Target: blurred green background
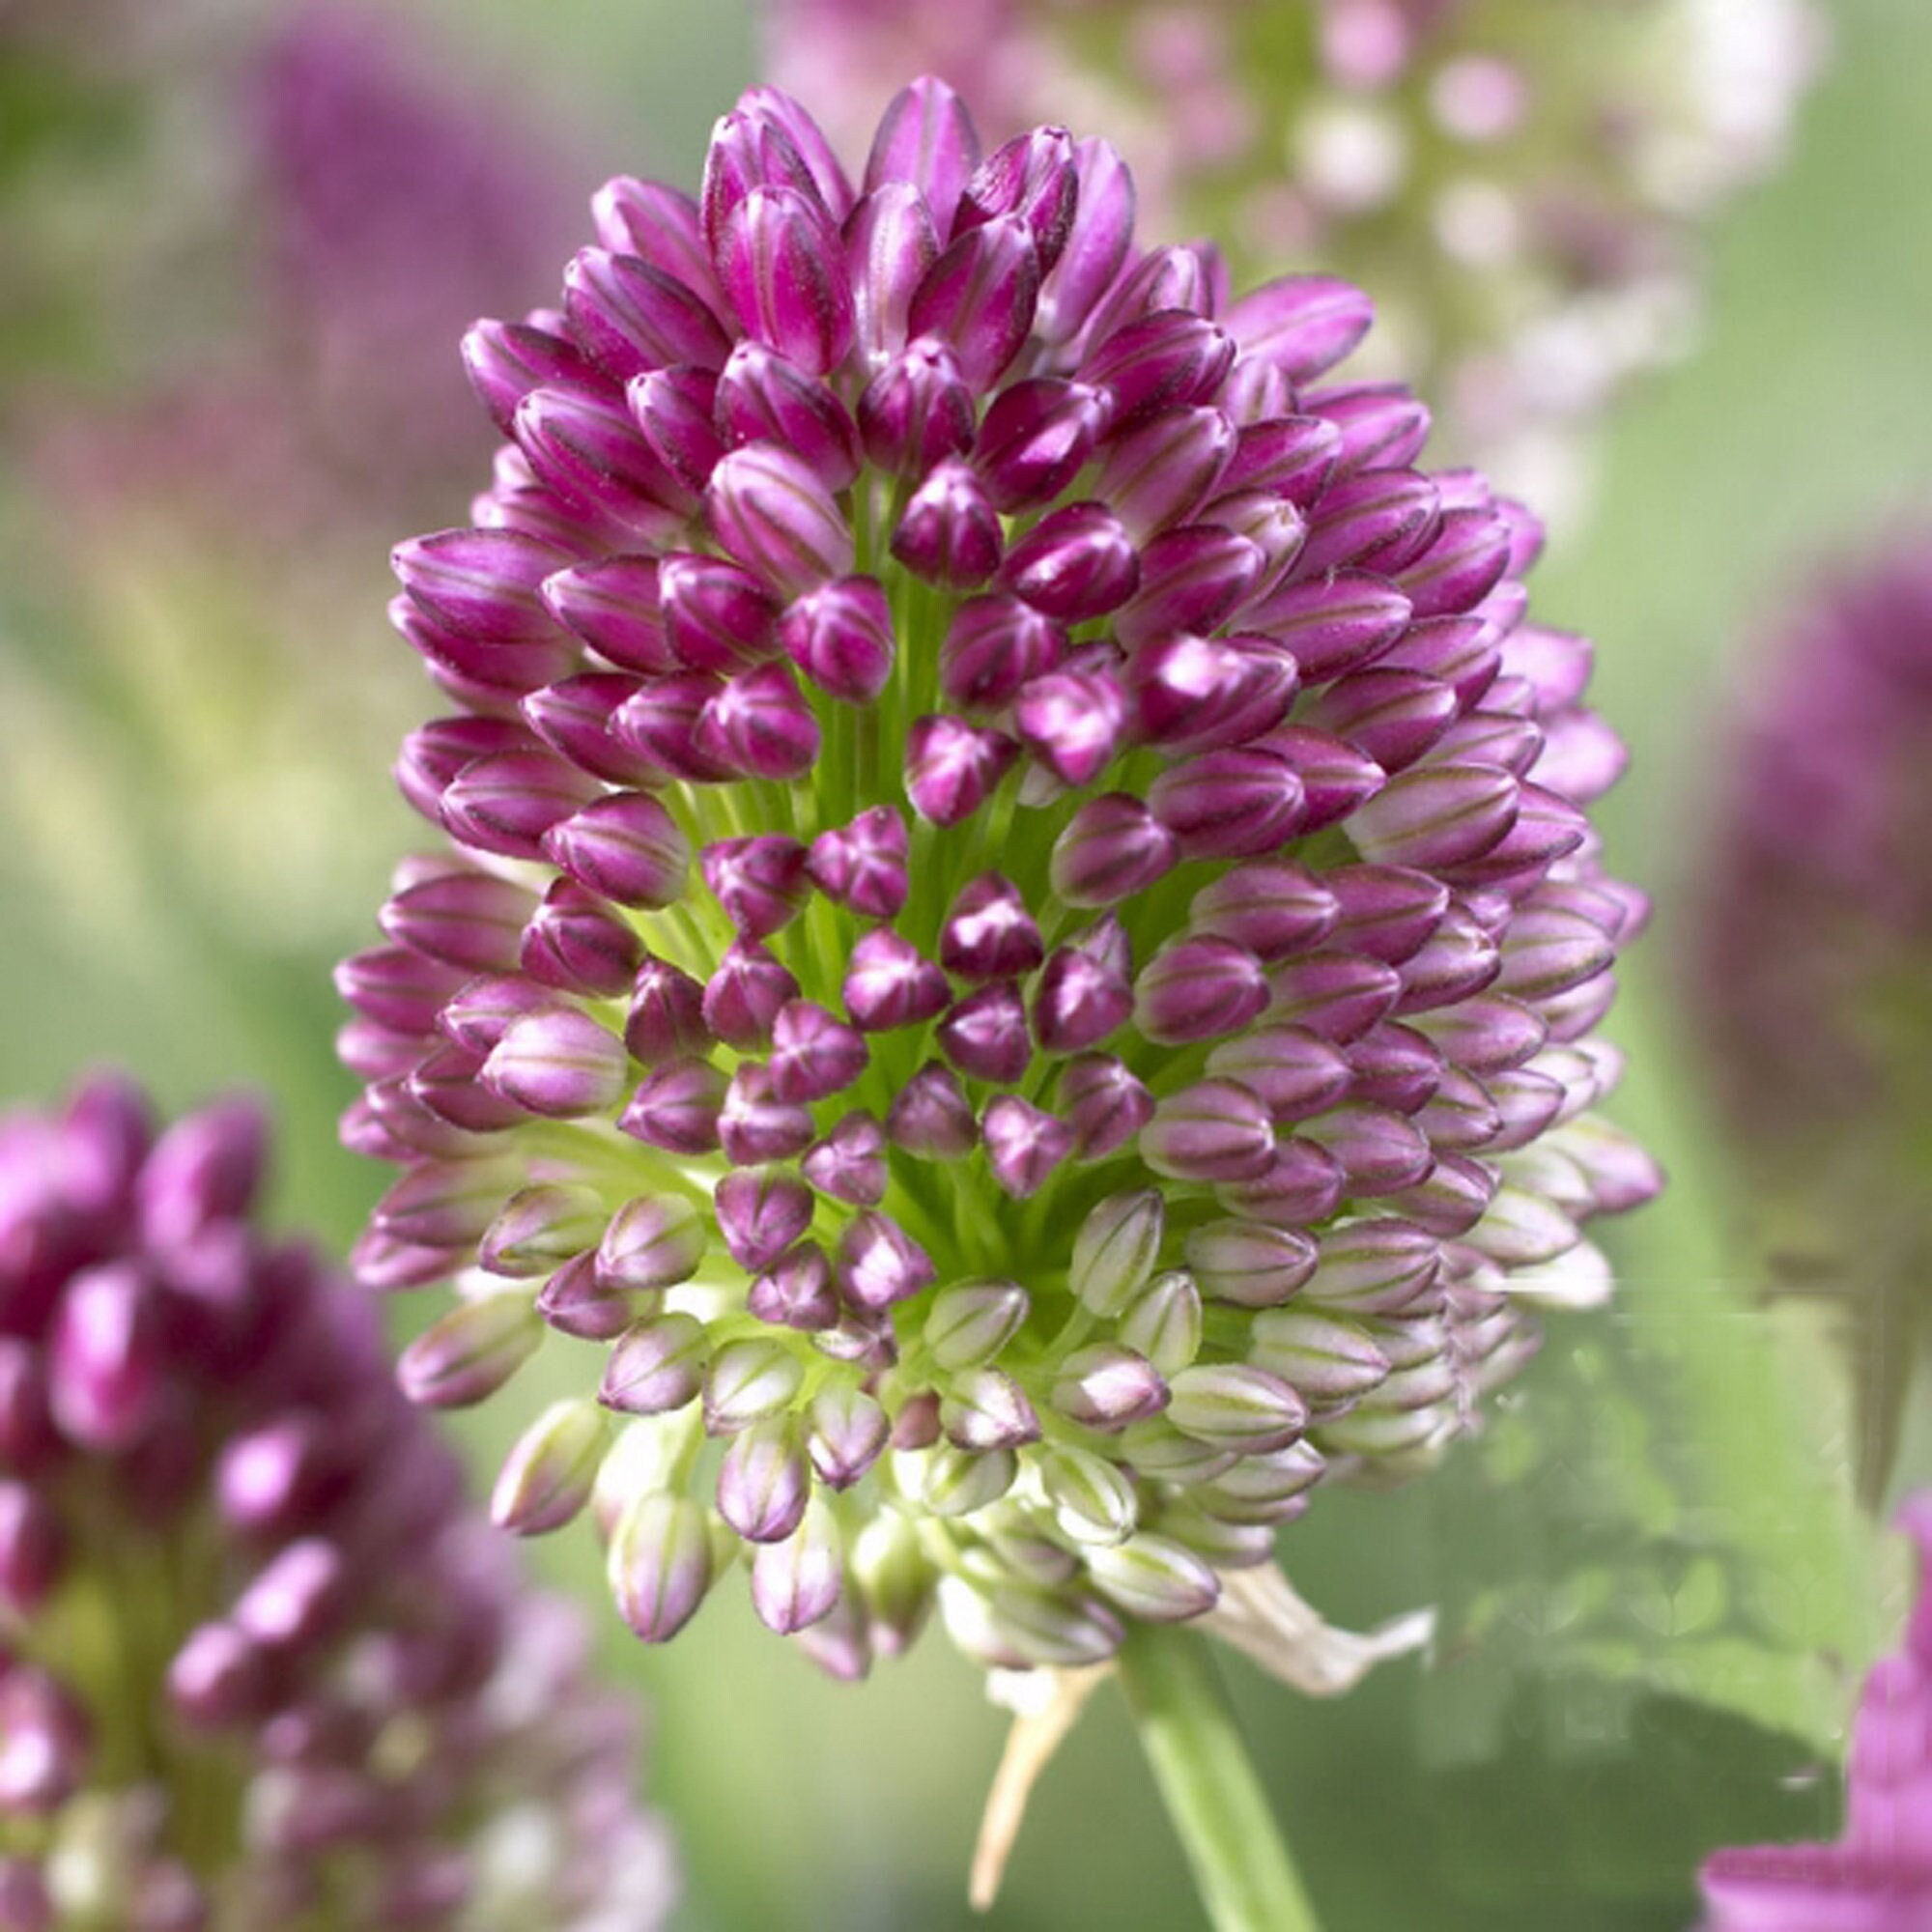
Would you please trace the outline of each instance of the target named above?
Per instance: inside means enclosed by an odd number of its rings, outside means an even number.
[[[1540,613],[1599,640],[1598,700],[1634,747],[1634,771],[1604,815],[1615,869],[1653,888],[1661,906],[1616,1023],[1634,1068],[1619,1113],[1672,1167],[1671,1194],[1610,1238],[1624,1287],[1614,1314],[1566,1320],[1487,1438],[1402,1495],[1328,1494],[1282,1545],[1297,1586],[1337,1621],[1367,1623],[1434,1601],[1445,1615],[1437,1658],[1388,1668],[1344,1704],[1315,1707],[1231,1660],[1242,1719],[1331,1932],[1634,1932],[1687,1923],[1695,1861],[1719,1842],[1835,1830],[1832,1755],[1856,1673],[1895,1628],[1902,1580],[1843,1503],[1843,1419],[1809,1334],[1750,1313],[1752,1205],[1707,1117],[1671,981],[1698,900],[1695,859],[1726,694],[1750,684],[1759,638],[1817,559],[1932,495],[1931,10],[1920,0],[1839,0],[1833,69],[1804,112],[1790,170],[1746,199],[1715,239],[1708,330],[1697,356],[1631,402],[1608,435],[1598,513],[1540,572]],[[47,1098],[89,1063],[126,1061],[173,1104],[238,1081],[269,1087],[282,1103],[280,1212],[347,1244],[382,1177],[335,1149],[333,1120],[353,1089],[333,1062],[329,961],[369,934],[387,867],[414,834],[383,776],[390,744],[430,701],[382,630],[387,528],[351,515],[331,526],[326,591],[295,566],[305,526],[180,506],[207,448],[162,440],[147,483],[79,504],[87,474],[43,453],[62,410],[108,415],[234,323],[238,252],[185,221],[145,283],[127,251],[157,246],[144,103],[120,72],[89,64],[62,119],[52,56],[13,50],[0,90],[0,269],[14,298],[24,261],[67,276],[63,307],[3,313],[0,406],[0,1091]],[[967,1924],[963,1872],[1005,1722],[943,1640],[856,1690],[834,1686],[758,1630],[734,1584],[669,1651],[644,1652],[608,1622],[611,1682],[647,1688],[657,1712],[649,1777],[686,1850],[690,1927],[941,1931]],[[445,43],[477,88],[523,118],[577,188],[622,169],[694,182],[709,123],[752,74],[753,32],[745,0],[393,0],[386,13]],[[1037,1796],[993,1923],[1004,1928],[1188,1927],[1199,1916],[1117,1698],[1099,1698]],[[205,4],[168,72],[165,144],[219,216],[236,190],[191,156],[225,138],[215,83],[270,10]],[[142,289],[136,350],[84,340],[85,300],[125,287]],[[536,1553],[595,1595],[587,1531]],[[510,1403],[468,1430],[484,1461],[517,1419]],[[251,721],[298,689],[296,722],[264,738]],[[181,793],[219,793],[208,815],[185,817]],[[453,344],[440,380],[461,393]],[[105,6],[99,32],[132,31]]]

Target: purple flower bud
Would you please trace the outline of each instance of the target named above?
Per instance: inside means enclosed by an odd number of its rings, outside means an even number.
[[[791,1535],[802,1521],[810,1493],[810,1469],[790,1422],[768,1418],[751,1425],[734,1436],[725,1453],[718,1477],[717,1495],[719,1511],[730,1527],[749,1542],[759,1544],[779,1543]]]
[[[835,1264],[840,1293],[858,1311],[884,1311],[931,1285],[937,1274],[929,1256],[890,1216],[873,1209],[864,1209],[849,1222],[839,1239]]]
[[[864,1032],[880,1032],[926,1022],[945,1009],[951,994],[943,973],[895,931],[884,927],[862,936],[852,950],[842,990],[844,1003],[855,1024]]]
[[[1151,1117],[1155,1105],[1145,1084],[1116,1057],[1087,1052],[1068,1062],[1060,1081],[1061,1108],[1073,1135],[1074,1158],[1084,1161],[1103,1160],[1129,1144]]]
[[[1106,949],[1076,943],[1058,949],[1047,961],[1037,986],[1032,1007],[1033,1026],[1042,1051],[1057,1054],[1076,1053],[1098,1044],[1127,1020],[1133,1009],[1133,990],[1123,966],[1107,955]]]
[[[473,1406],[503,1386],[542,1342],[543,1326],[528,1293],[503,1290],[459,1305],[408,1345],[397,1363],[397,1378],[405,1393],[419,1406],[449,1407]]]
[[[1162,1411],[1170,1401],[1166,1380],[1143,1358],[1125,1348],[1104,1343],[1078,1350],[1065,1358],[1049,1398],[1054,1410],[1082,1427],[1111,1434]]]
[[[30,1818],[56,1813],[82,1784],[94,1733],[83,1709],[44,1670],[28,1663],[14,1664],[0,1681],[0,1809]]]
[[[1185,1243],[1186,1259],[1204,1293],[1211,1298],[1246,1308],[1270,1308],[1290,1299],[1306,1284],[1317,1264],[1318,1251],[1311,1237],[1292,1230],[1237,1220],[1220,1220],[1191,1230]]]
[[[711,1151],[720,1145],[720,1123],[726,1094],[726,1078],[723,1071],[700,1058],[672,1059],[652,1070],[633,1093],[617,1122],[622,1131],[644,1144],[676,1153],[694,1156]]]
[[[966,589],[983,583],[999,566],[1003,543],[1001,520],[973,470],[957,458],[949,457],[934,467],[910,498],[891,540],[891,554],[917,577],[932,584],[951,589]]]
[[[612,1341],[648,1311],[656,1297],[651,1293],[633,1293],[605,1287],[598,1279],[595,1253],[583,1253],[570,1259],[553,1274],[536,1295],[535,1309],[547,1326],[577,1339],[605,1342]]]
[[[1292,764],[1268,750],[1255,747],[1205,752],[1158,775],[1148,795],[1153,813],[1176,839],[1183,857],[1253,858],[1272,853],[1303,824],[1304,785]]]
[[[391,553],[391,566],[412,601],[432,619],[462,636],[506,645],[546,639],[554,635],[554,622],[538,593],[543,581],[574,560],[554,546],[512,530],[453,529],[401,543]]]
[[[619,384],[649,370],[686,364],[715,370],[729,353],[730,340],[705,301],[674,275],[639,257],[591,248],[581,251],[564,270],[564,305],[573,332],[607,375]]]
[[[683,833],[661,804],[645,792],[621,792],[603,797],[547,828],[542,840],[542,852],[588,891],[626,905],[660,906],[674,902],[683,893],[690,854]]]
[[[1215,1197],[1229,1212],[1274,1228],[1293,1229],[1318,1223],[1335,1210],[1345,1192],[1347,1175],[1339,1160],[1325,1149],[1311,1140],[1295,1137],[1277,1143],[1271,1161],[1256,1177],[1220,1184]]]
[[[626,670],[650,675],[670,671],[679,664],[666,635],[658,589],[658,559],[645,555],[619,554],[573,566],[547,578],[542,586],[543,603],[557,620],[607,660]]]
[[[1417,1016],[1415,1025],[1453,1064],[1480,1077],[1520,1066],[1536,1054],[1549,1037],[1548,1024],[1530,1008],[1501,996],[1488,995]]]
[[[658,592],[666,635],[678,659],[693,670],[727,675],[767,659],[777,650],[778,602],[754,575],[726,559],[672,552],[659,562]]]
[[[1081,501],[1051,512],[1009,550],[997,579],[1001,587],[1011,591],[1041,612],[1069,625],[1098,617],[1118,609],[1134,594],[1140,581],[1140,558],[1129,531],[1104,503]]]
[[[815,1129],[807,1106],[781,1098],[772,1069],[756,1062],[745,1062],[731,1074],[716,1127],[725,1157],[735,1166],[750,1166],[795,1157],[812,1141]]]
[[[1303,404],[1336,428],[1340,437],[1336,472],[1347,476],[1367,469],[1402,468],[1413,462],[1426,443],[1433,421],[1428,407],[1400,384],[1359,384],[1335,386],[1303,397]]]
[[[633,1414],[652,1415],[673,1411],[695,1401],[702,1386],[711,1349],[702,1325],[687,1314],[666,1313],[639,1321],[622,1335],[607,1358],[598,1400],[607,1406]]]
[[[891,182],[869,191],[855,209],[845,228],[845,260],[853,290],[856,332],[867,367],[874,369],[907,345],[912,300],[938,258],[939,244],[929,205],[908,183]]]
[[[634,1634],[645,1642],[667,1642],[694,1617],[713,1580],[712,1544],[703,1510],[687,1498],[663,1492],[645,1492],[624,1509],[610,1539],[607,1552],[610,1586],[619,1612]]]
[[[696,1271],[705,1250],[705,1227],[692,1205],[680,1196],[634,1198],[610,1218],[597,1246],[595,1266],[598,1281],[605,1290],[640,1295],[680,1283]]]
[[[1189,1273],[1171,1269],[1153,1278],[1122,1314],[1117,1334],[1121,1343],[1146,1357],[1163,1376],[1170,1377],[1195,1360],[1202,1345],[1204,1316],[1200,1292]]]
[[[1160,950],[1142,971],[1135,984],[1135,1020],[1146,1037],[1164,1044],[1181,1044],[1219,1038],[1241,1031],[1269,1005],[1268,980],[1259,959],[1233,941],[1211,935],[1185,938]]]
[[[651,371],[632,379],[625,390],[629,411],[652,454],[680,486],[680,501],[696,499],[725,446],[715,422],[720,378],[711,370],[688,366]]]
[[[715,1435],[731,1435],[783,1411],[801,1385],[804,1372],[801,1360],[788,1345],[777,1340],[755,1339],[726,1343],[714,1356],[706,1374],[704,1388],[704,1420],[707,1433]]]
[[[782,1008],[775,1019],[769,1066],[773,1093],[780,1100],[811,1103],[846,1089],[864,1072],[869,1057],[862,1035],[811,1001],[792,1001]]]
[[[1128,702],[1120,681],[1109,669],[1072,669],[1033,678],[1022,690],[1014,714],[1014,727],[1024,747],[1064,784],[1079,787],[1092,783],[1115,757],[1128,723]]]
[[[607,781],[624,787],[650,782],[663,775],[656,765],[617,739],[611,726],[618,710],[641,689],[638,679],[626,673],[599,671],[576,675],[528,693],[519,705],[531,729],[554,752]]]
[[[752,1573],[753,1605],[761,1622],[780,1634],[792,1634],[821,1622],[837,1609],[844,1587],[843,1541],[835,1516],[821,1505],[807,1508],[798,1528],[784,1540],[763,1543],[754,1555]]]
[[[556,1183],[543,1183],[523,1189],[513,1195],[479,1242],[478,1262],[489,1271],[514,1279],[545,1274],[594,1245],[603,1230],[605,1215],[601,1198],[591,1189]]]
[[[1352,1072],[1351,1098],[1410,1115],[1427,1103],[1440,1084],[1444,1057],[1425,1037],[1405,1026],[1383,1022],[1350,1046],[1348,1060]]]
[[[845,489],[857,476],[861,466],[860,437],[850,412],[826,384],[795,363],[749,340],[736,347],[717,384],[716,412],[733,443],[771,441],[795,452],[834,490]]]
[[[469,383],[498,430],[508,436],[518,402],[539,386],[594,389],[602,383],[597,371],[566,338],[535,327],[486,320],[475,324],[462,340],[462,356]]]
[[[725,221],[716,256],[721,287],[739,321],[751,335],[811,376],[822,376],[841,362],[854,337],[854,297],[823,205],[788,186],[753,186]]]
[[[492,1092],[541,1117],[567,1119],[611,1111],[622,1096],[627,1081],[628,1057],[621,1042],[589,1015],[574,1008],[558,1006],[521,1016],[511,1022],[483,1064],[480,1077]]]
[[[699,860],[705,881],[738,932],[751,941],[760,941],[786,924],[800,912],[809,895],[806,848],[798,840],[779,835],[720,840],[704,847]]]
[[[988,1104],[981,1128],[989,1165],[998,1182],[1015,1198],[1026,1198],[1037,1192],[1050,1174],[1071,1151],[1072,1136],[1065,1124],[1015,1095],[1001,1095]]]
[[[1013,1378],[991,1367],[979,1367],[956,1374],[940,1406],[940,1424],[948,1439],[959,1449],[977,1454],[1014,1449],[1039,1439],[1041,1426],[1033,1406]]]
[[[847,1490],[863,1478],[885,1448],[890,1431],[887,1416],[875,1398],[849,1384],[832,1383],[814,1398],[809,1412],[810,1432],[807,1450],[818,1478],[834,1491]]]
[[[947,1160],[963,1157],[978,1142],[976,1118],[954,1073],[937,1063],[926,1063],[899,1089],[887,1114],[885,1129],[893,1145],[924,1159]]]
[[[802,1158],[801,1167],[812,1186],[834,1198],[861,1206],[875,1206],[883,1199],[889,1180],[885,1130],[871,1114],[856,1110],[842,1118],[828,1135],[813,1144]]]
[[[676,539],[696,508],[696,498],[652,448],[626,409],[592,395],[540,388],[519,404],[513,427],[515,438],[538,482],[562,500],[629,530],[639,543],[654,544]]]
[[[1414,1186],[1426,1179],[1434,1161],[1428,1138],[1409,1119],[1389,1109],[1352,1101],[1304,1124],[1305,1137],[1327,1150],[1344,1168],[1350,1195],[1369,1196]]]
[[[1038,128],[1005,144],[979,166],[963,188],[953,216],[952,233],[958,237],[1000,215],[1019,215],[1031,231],[1043,272],[1052,270],[1064,251],[1073,224],[1079,189],[1072,138],[1061,128]]]
[[[1119,1607],[1134,1617],[1152,1622],[1182,1621],[1202,1614],[1218,1601],[1222,1586],[1213,1569],[1194,1553],[1168,1538],[1142,1532],[1115,1546],[1095,1548],[1087,1554],[1086,1565],[1095,1586]]]
[[[74,1275],[60,1302],[47,1350],[48,1401],[53,1419],[70,1441],[102,1451],[126,1450],[140,1440],[156,1422],[164,1395],[163,1344],[156,1288],[133,1264],[116,1262]]]
[[[731,1046],[748,1051],[768,1044],[778,1012],[800,993],[797,980],[762,945],[743,939],[734,941],[724,951],[702,997],[702,1017],[710,1032]]]
[[[702,1013],[703,986],[687,973],[664,960],[646,956],[635,977],[623,1038],[631,1058],[650,1068],[685,1055],[701,1054],[710,1041]]]
[[[1016,1084],[1024,1075],[1033,1058],[1024,1001],[1017,987],[1008,981],[986,985],[955,1002],[939,1024],[936,1039],[948,1059],[966,1076],[1003,1085]]]
[[[1005,213],[957,236],[927,270],[912,295],[906,324],[912,336],[935,336],[951,345],[965,380],[974,389],[986,390],[1015,358],[1031,328],[1041,279],[1041,262],[1028,222],[1020,216]]]
[[[1138,651],[1129,664],[1127,677],[1139,728],[1144,736],[1174,754],[1237,747],[1280,724],[1294,700],[1298,675],[1293,659],[1266,639],[1244,638],[1208,639],[1179,633]]]
[[[397,944],[474,974],[506,970],[515,963],[523,925],[536,903],[526,887],[486,874],[465,870],[446,873],[421,881],[393,896],[378,917],[384,932]]]
[[[1397,970],[1367,954],[1324,951],[1302,954],[1271,968],[1269,1018],[1275,1022],[1304,1028],[1333,1041],[1343,1043],[1358,1038],[1393,1011],[1403,986]]]
[[[1072,483],[1094,450],[1107,419],[1103,398],[1083,384],[1048,378],[1018,382],[1002,390],[989,407],[973,444],[973,464],[995,509],[1009,515],[1054,500]]]
[[[908,798],[921,816],[939,826],[953,826],[973,816],[990,795],[1018,754],[1014,742],[1001,732],[976,727],[954,717],[943,715],[916,718],[906,734],[905,784]]]
[[[907,345],[874,376],[858,399],[858,427],[867,457],[885,472],[912,480],[923,478],[941,463],[965,454],[975,443],[975,403],[952,351],[943,342],[923,336]]]
[[[997,872],[987,872],[969,881],[954,897],[940,935],[940,959],[947,972],[976,981],[1021,978],[1041,963],[1043,952],[1038,929],[1016,888]]]
[[[940,653],[940,686],[950,700],[965,709],[993,710],[1008,704],[1031,680],[1059,664],[1065,648],[1065,635],[1061,626],[1011,596],[1002,594],[973,598],[959,607],[951,623]]]
[[[980,163],[980,145],[968,109],[958,94],[942,81],[926,74],[907,85],[890,102],[880,122],[869,155],[864,183],[869,192],[884,185],[904,183],[918,189],[934,209],[952,211]]]
[[[0,1480],[0,1605],[14,1621],[25,1623],[42,1607],[60,1579],[66,1554],[61,1521],[50,1507],[23,1482]]]
[[[491,1500],[491,1517],[497,1526],[519,1535],[546,1534],[578,1517],[588,1501],[609,1439],[607,1425],[595,1405],[584,1400],[554,1403],[519,1437],[502,1465]]]
[[[790,599],[851,572],[854,556],[852,533],[829,490],[802,459],[773,444],[756,443],[729,452],[715,469],[704,498],[712,532],[727,554]]]
[[[757,1273],[773,1265],[809,1229],[814,1208],[810,1189],[794,1176],[778,1169],[760,1171],[740,1169],[719,1179],[714,1197],[718,1221],[732,1258],[749,1272]]]
[[[903,819],[893,807],[877,807],[861,813],[848,827],[823,832],[811,842],[806,870],[812,882],[829,896],[866,918],[894,919],[904,904],[908,887],[906,863],[909,844]]]
[[[1373,319],[1373,306],[1359,291],[1343,282],[1320,275],[1292,275],[1273,281],[1237,301],[1228,314],[1228,327],[1244,352],[1281,368],[1293,384],[1304,384],[1345,358],[1367,333]]]
[[[518,952],[518,962],[529,980],[561,992],[610,997],[629,987],[643,950],[633,928],[572,878],[555,879],[526,926]]]
[[[1055,843],[1051,863],[1051,884],[1056,895],[1071,906],[1101,906],[1118,903],[1138,895],[1173,867],[1179,855],[1174,836],[1142,801],[1122,793],[1107,793],[1082,803]]]

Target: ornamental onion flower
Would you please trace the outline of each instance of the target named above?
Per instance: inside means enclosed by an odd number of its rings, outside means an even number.
[[[1882,1492],[1912,1375],[1925,1349],[1932,1224],[1911,1155],[1932,1126],[1932,1014],[1923,992],[1932,947],[1932,868],[1924,850],[1932,728],[1932,544],[1921,526],[1824,577],[1783,623],[1740,704],[1697,882],[1701,915],[1685,979],[1735,1145],[1786,1288],[1826,1293],[1846,1324],[1860,1388],[1861,1474],[1868,1496]]]
[[[245,1102],[218,1103],[154,1137],[144,1102],[120,1081],[97,1080],[56,1117],[18,1113],[0,1122],[0,1922],[20,1932],[100,1925],[145,1932],[248,1932],[270,1925],[346,1932],[402,1925],[498,1932],[539,1924],[609,1932],[661,1924],[672,1883],[662,1829],[631,1798],[636,1740],[628,1716],[583,1673],[587,1633],[568,1605],[526,1590],[498,1540],[462,1501],[456,1462],[394,1388],[372,1304],[303,1247],[269,1240],[250,1222],[264,1153],[263,1122]]]
[[[1708,1914],[1703,1932],[1915,1932],[1932,1921],[1932,1496],[1920,1494],[1906,1505],[1899,1521],[1918,1546],[1920,1595],[1900,1651],[1878,1662],[1866,1680],[1851,1734],[1847,1767],[1847,1816],[1844,1833],[1833,1843],[1726,1849],[1708,1861],[1699,1878]]]
[[[793,99],[756,90],[718,124],[698,198],[623,178],[605,186],[555,311],[476,326],[464,348],[474,387],[507,438],[472,525],[403,543],[393,618],[453,707],[405,743],[400,785],[450,843],[401,867],[377,947],[343,964],[344,1058],[369,1084],[345,1122],[350,1145],[402,1165],[358,1252],[373,1286],[457,1282],[459,1298],[404,1360],[404,1383],[432,1405],[487,1398],[552,1334],[603,1350],[602,1382],[530,1425],[497,1492],[498,1521],[527,1531],[592,1511],[622,1613],[645,1640],[669,1638],[740,1553],[759,1616],[843,1674],[906,1645],[934,1599],[954,1640],[994,1665],[1077,1665],[1111,1654],[1127,1620],[1199,1616],[1331,1471],[1380,1478],[1427,1464],[1533,1351],[1532,1303],[1600,1299],[1609,1275],[1580,1224],[1652,1191],[1650,1163],[1593,1111],[1618,1067],[1593,1033],[1641,901],[1601,875],[1584,806],[1617,776],[1619,741],[1581,702],[1589,646],[1523,617],[1536,524],[1470,472],[1416,469],[1428,412],[1404,389],[1329,379],[1371,322],[1367,299],[1341,281],[1292,276],[1235,299],[1212,246],[1140,247],[1129,174],[1111,146],[1045,126],[983,155],[960,98],[927,78],[895,100],[856,179]]]
[[[857,138],[904,72],[928,67],[970,93],[1001,138],[1079,100],[1116,133],[1142,185],[1151,227],[1164,240],[1200,225],[1235,242],[1237,264],[1266,270],[1313,259],[1361,284],[1377,299],[1383,340],[1376,373],[1408,377],[1440,405],[1455,451],[1516,482],[1560,480],[1569,438],[1632,376],[1681,354],[1695,323],[1697,227],[1731,194],[1774,165],[1819,52],[1820,21],[1804,0],[769,0],[768,49],[779,84],[825,104],[834,135]]]

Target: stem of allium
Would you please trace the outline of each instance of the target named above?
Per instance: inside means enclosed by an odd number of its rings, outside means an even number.
[[[1168,1814],[1186,1854],[1213,1932],[1318,1932],[1318,1923],[1250,1760],[1205,1637],[1178,1625],[1132,1625],[1118,1661],[1127,1699]]]

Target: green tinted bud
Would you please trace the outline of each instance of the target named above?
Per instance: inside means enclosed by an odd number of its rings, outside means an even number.
[[[1082,1546],[1116,1544],[1131,1533],[1138,1520],[1138,1503],[1132,1480],[1117,1463],[1086,1450],[1057,1445],[1040,1452],[1037,1465],[1038,1486],[1063,1534]]]
[[[922,1499],[934,1514],[944,1517],[965,1517],[997,1501],[1009,1492],[1018,1471],[1015,1451],[1002,1447],[979,1454],[943,1442],[927,1453],[921,1488]]]
[[[978,1366],[992,1360],[1026,1321],[1031,1302],[1026,1291],[1012,1282],[986,1280],[958,1283],[941,1291],[935,1297],[923,1328],[923,1342],[940,1368],[951,1373]]]
[[[611,1437],[607,1418],[593,1401],[574,1400],[554,1404],[522,1435],[503,1463],[492,1498],[491,1515],[497,1526],[524,1535],[546,1533],[573,1520],[588,1501]]]
[[[1122,1314],[1117,1331],[1119,1340],[1148,1359],[1166,1378],[1191,1364],[1201,1345],[1203,1317],[1201,1297],[1192,1277],[1184,1271],[1171,1270],[1157,1275]]]
[[[1220,1585],[1213,1572],[1200,1556],[1166,1537],[1141,1532],[1115,1546],[1092,1548],[1086,1552],[1086,1568],[1094,1583],[1113,1603],[1135,1617],[1156,1622],[1184,1620],[1205,1612],[1218,1600]]]
[[[513,1195],[480,1240],[478,1254],[481,1266],[495,1274],[518,1278],[547,1274],[598,1242],[608,1216],[601,1197],[586,1187],[545,1183],[526,1188]]]
[[[1163,1198],[1151,1188],[1112,1196],[1098,1204],[1090,1213],[1074,1238],[1069,1286],[1078,1299],[1094,1314],[1104,1317],[1116,1316],[1150,1279],[1156,1264],[1164,1230]]]

